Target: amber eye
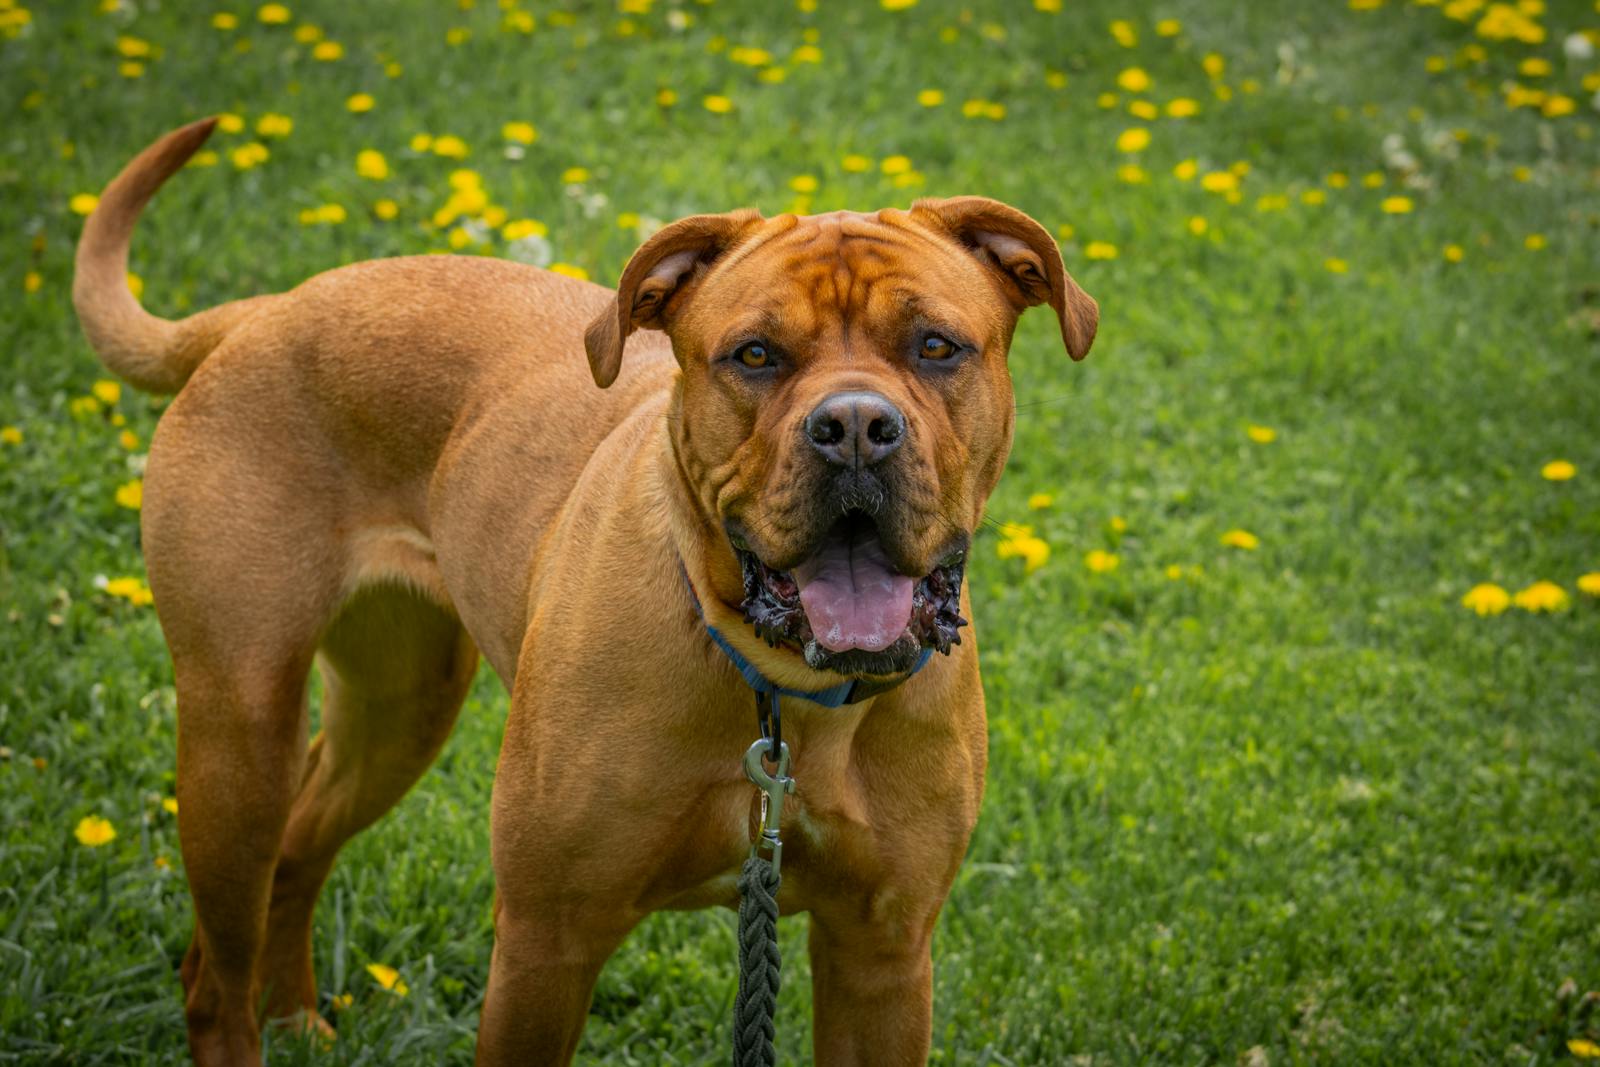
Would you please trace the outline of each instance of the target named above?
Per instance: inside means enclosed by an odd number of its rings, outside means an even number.
[[[763,369],[771,366],[773,362],[770,352],[764,345],[758,342],[748,342],[738,347],[735,351],[734,356],[742,365],[750,369]]]
[[[954,343],[939,335],[929,335],[923,341],[920,348],[920,354],[922,358],[932,360],[945,360],[956,354],[957,348]]]

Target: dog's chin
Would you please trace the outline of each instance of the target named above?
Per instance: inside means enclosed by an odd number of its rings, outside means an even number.
[[[743,570],[745,619],[768,644],[797,650],[810,668],[856,678],[881,678],[903,675],[914,669],[925,648],[947,654],[960,640],[959,629],[968,623],[959,614],[966,544],[951,547],[932,570],[921,576],[903,575],[890,563],[871,518],[849,511],[818,537],[809,552],[788,571],[769,567],[732,526],[729,537]]]
[[[907,631],[889,647],[878,651],[852,649],[840,652],[829,650],[813,639],[805,643],[801,651],[807,665],[815,670],[832,672],[855,678],[897,676],[906,674],[914,668],[923,651],[923,644]]]

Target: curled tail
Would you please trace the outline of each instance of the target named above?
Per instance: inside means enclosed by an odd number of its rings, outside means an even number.
[[[88,341],[106,367],[136,388],[155,393],[176,393],[204,359],[237,323],[276,296],[264,296],[228,303],[173,322],[145,312],[127,285],[127,261],[130,238],[141,210],[164,181],[179,169],[209,136],[216,122],[214,118],[193,123],[167,134],[135,157],[107,187],[87,220],[77,248],[73,296],[77,314]]]

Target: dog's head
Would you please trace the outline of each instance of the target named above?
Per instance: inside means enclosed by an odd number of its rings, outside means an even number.
[[[1028,215],[991,199],[963,197],[918,202],[909,210],[765,219],[753,211],[689,217],[663,228],[639,249],[622,274],[616,303],[591,324],[585,342],[594,378],[603,388],[618,376],[625,338],[636,329],[665,329],[682,370],[672,435],[677,461],[708,527],[724,532],[743,570],[746,617],[767,640],[799,649],[811,667],[855,676],[901,674],[929,647],[947,651],[957,637],[960,578],[971,537],[1010,450],[1014,404],[1006,359],[1017,317],[1028,306],[1047,303],[1057,315],[1065,347],[1075,360],[1085,356],[1096,332],[1098,305],[1067,275],[1054,239]]]

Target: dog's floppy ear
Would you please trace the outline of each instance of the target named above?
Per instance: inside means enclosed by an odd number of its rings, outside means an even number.
[[[635,329],[663,329],[667,324],[668,304],[688,294],[702,270],[736,242],[748,227],[762,218],[756,210],[746,209],[729,213],[688,216],[665,227],[648,239],[632,256],[619,281],[615,306],[605,309],[586,329],[585,345],[594,381],[602,388],[608,387],[618,376],[625,340]]]
[[[910,212],[911,217],[953,237],[996,272],[1019,309],[1047,302],[1058,316],[1064,345],[1074,360],[1082,360],[1089,350],[1097,330],[1099,305],[1067,274],[1058,247],[1048,232],[1030,216],[997,200],[975,196],[917,200]]]

